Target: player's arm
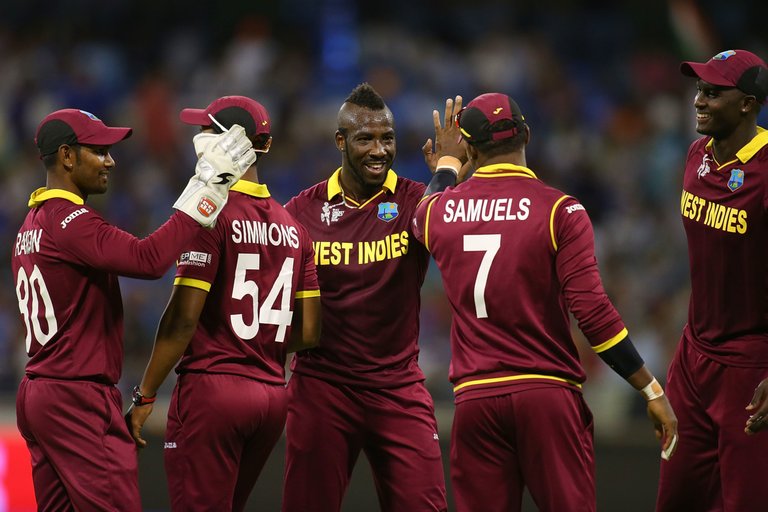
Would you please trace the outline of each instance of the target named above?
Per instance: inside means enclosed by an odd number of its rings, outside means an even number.
[[[159,324],[152,353],[140,385],[138,387],[142,396],[151,399],[155,397],[160,386],[184,353],[197,327],[198,321],[207,297],[207,291],[197,288],[177,284],[173,289],[169,302]],[[130,433],[139,447],[146,447],[146,442],[141,436],[141,430],[146,420],[152,412],[153,404],[149,402],[145,405],[132,405],[126,416]]]
[[[291,335],[286,348],[289,353],[316,347],[320,339],[321,327],[321,301],[319,291],[313,293],[305,292],[302,297],[297,297],[294,303],[294,308]]]
[[[745,427],[745,433],[751,435],[768,428],[768,377],[758,384],[756,388],[751,401],[745,409],[751,413],[747,421]]]
[[[677,444],[677,418],[660,385],[645,365],[643,360],[635,348],[621,319],[605,292],[600,277],[594,252],[594,235],[589,217],[583,207],[574,198],[564,197],[552,208],[550,232],[553,248],[556,252],[556,269],[569,308],[578,322],[580,328],[590,342],[593,349],[607,365],[643,395],[647,402],[647,412],[656,432],[656,436],[662,443],[662,456],[667,459],[673,454]]]
[[[200,153],[193,177],[174,205],[179,212],[152,234],[142,240],[109,224],[92,211],[73,219],[69,226],[62,227],[58,240],[62,251],[71,255],[75,261],[94,268],[129,277],[156,279],[162,276],[171,266],[183,247],[200,234],[200,226],[212,227],[226,202],[229,189],[255,161],[256,157],[250,140],[242,127],[235,125],[225,133],[210,137],[208,145]]]
[[[300,245],[302,249],[302,259],[297,286],[298,291],[295,295],[291,334],[287,347],[287,352],[296,352],[314,347],[319,343],[322,321],[320,292],[316,266],[314,261],[315,255],[312,241],[307,230],[299,224]],[[293,199],[290,204],[294,204]]]
[[[616,344],[604,350],[598,345],[593,347],[602,360],[613,370],[643,395],[647,403],[647,413],[654,426],[656,438],[662,442],[662,458],[668,460],[673,454],[677,446],[678,436],[677,430],[678,424],[676,416],[660,384],[647,367],[634,346],[625,329],[619,334],[620,340]]]
[[[433,110],[433,122],[435,130],[435,142],[433,147],[432,139],[427,139],[422,149],[427,166],[433,174],[432,178],[425,192],[425,196],[442,191],[464,180],[469,172],[470,168],[468,164],[466,152],[461,141],[461,134],[455,120],[462,107],[462,96],[456,96],[455,100],[447,98],[443,122],[442,124],[438,110]]]

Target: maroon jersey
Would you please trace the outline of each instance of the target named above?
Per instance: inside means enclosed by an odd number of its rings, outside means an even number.
[[[298,353],[294,361],[294,371],[335,382],[373,387],[392,387],[423,380],[424,376],[417,364],[418,350],[420,291],[426,272],[429,255],[420,244],[412,243],[410,221],[426,187],[422,184],[399,176],[390,170],[381,191],[362,205],[343,197],[339,181],[340,168],[331,178],[304,191],[289,201],[286,207],[307,229],[315,244],[315,261],[322,294],[323,326],[319,348]]]
[[[225,373],[248,377],[272,384],[285,384],[286,343],[290,338],[294,300],[319,295],[312,243],[306,231],[284,208],[271,197],[265,185],[241,180],[231,188],[226,208],[219,216],[215,227],[189,244],[179,258],[175,284],[199,288],[207,291],[208,295],[195,332],[177,368],[177,373],[194,372]]]
[[[68,379],[81,379],[113,384],[120,379],[123,356],[123,310],[117,275],[139,278],[160,278],[178,255],[180,247],[201,231],[199,225],[185,214],[177,213],[154,233],[142,240],[109,224],[77,195],[60,189],[43,189],[33,192],[29,202],[30,210],[23,223],[12,250],[12,268],[21,316],[26,328],[26,348],[30,358],[26,368],[26,375]]]
[[[768,260],[766,253],[768,242],[768,132],[759,127],[759,134],[738,152],[736,158],[729,162],[719,163],[714,160],[711,140],[708,136],[697,140],[689,148],[683,182],[681,212],[688,241],[691,287],[688,320],[684,333],[698,349],[721,363],[747,367],[768,365]]]
[[[627,336],[624,324],[603,290],[596,263],[592,227],[585,209],[574,199],[538,180],[530,169],[510,164],[481,167],[464,183],[428,197],[420,205],[414,220],[415,236],[427,246],[441,271],[445,288],[453,313],[451,336],[452,360],[449,374],[458,400],[471,396],[488,396],[501,393],[504,387],[512,384],[548,382],[561,385],[578,385],[586,379],[570,330],[569,308],[596,352],[609,348]]]

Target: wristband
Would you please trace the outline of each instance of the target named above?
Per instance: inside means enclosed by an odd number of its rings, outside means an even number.
[[[447,168],[439,168],[436,170],[425,191],[425,197],[435,193],[444,191],[448,188],[456,185],[457,180],[457,176],[453,169],[445,167]]]
[[[449,169],[458,176],[459,170],[461,169],[462,165],[461,161],[457,158],[452,156],[442,156],[437,160],[436,170]]]
[[[156,393],[153,397],[147,397],[142,394],[138,385],[133,388],[132,393],[132,401],[135,406],[141,406],[149,404],[156,402],[157,397]]]
[[[645,397],[647,401],[650,401],[662,397],[664,393],[663,389],[656,379],[655,377],[651,382],[640,391]]]

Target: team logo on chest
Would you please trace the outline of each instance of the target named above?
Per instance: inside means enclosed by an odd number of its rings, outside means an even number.
[[[323,205],[321,214],[320,216],[321,222],[324,222],[328,225],[336,221],[343,215],[344,211],[344,204],[343,202],[331,205],[327,201]]]
[[[378,212],[377,214],[378,218],[386,222],[388,222],[394,219],[398,216],[398,203],[385,202],[378,205]]]
[[[703,157],[701,165],[697,168],[697,174],[699,179],[706,175],[710,172],[710,163],[712,160],[709,155],[705,154]]]
[[[729,180],[727,184],[728,188],[733,192],[742,186],[744,182],[744,171],[740,169],[731,169],[731,175]]]

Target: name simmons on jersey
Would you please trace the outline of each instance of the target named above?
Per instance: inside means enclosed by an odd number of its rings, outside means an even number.
[[[443,221],[447,223],[456,222],[480,222],[520,220],[525,220],[529,217],[531,200],[525,197],[516,202],[513,198],[481,199],[462,199],[456,200],[450,199],[445,202],[444,208]]]
[[[287,246],[295,249],[299,247],[299,235],[297,226],[249,220],[233,220],[231,224],[232,233],[231,240],[235,243],[244,243],[262,245],[283,246]]]

